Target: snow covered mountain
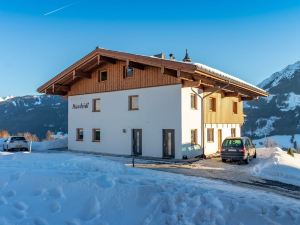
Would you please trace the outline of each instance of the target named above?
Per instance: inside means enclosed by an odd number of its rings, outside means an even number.
[[[246,116],[247,114],[244,130],[245,135],[255,138],[260,138],[265,136],[278,135],[291,135],[300,133],[300,61],[288,66],[282,70],[275,73],[258,85],[270,93],[269,97],[246,103],[244,109]]]
[[[62,131],[63,132],[67,132],[67,101],[57,96],[53,96],[41,95],[39,96],[8,97],[0,97],[0,130],[8,130],[11,134],[15,134],[19,132],[29,132],[36,135],[41,138],[44,138],[47,131],[50,130],[54,132]]]

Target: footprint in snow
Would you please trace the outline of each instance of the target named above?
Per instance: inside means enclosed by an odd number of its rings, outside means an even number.
[[[33,221],[34,225],[48,225],[48,223],[45,219],[41,218],[35,218]]]
[[[46,194],[47,192],[47,190],[43,188],[44,189],[38,189],[33,192],[33,196],[41,196]]]
[[[62,187],[57,187],[53,188],[49,190],[48,189],[48,193],[52,198],[59,199],[65,198],[64,192]]]
[[[16,196],[16,191],[12,190],[10,190],[6,192],[5,195],[5,196],[9,198],[12,197]]]
[[[84,206],[82,211],[81,214],[81,219],[85,221],[88,221],[93,219],[100,215],[100,203],[97,198],[93,196],[88,200]]]
[[[0,199],[0,205],[4,205],[8,203],[6,198],[3,196],[1,196]],[[0,222],[0,224],[1,224],[1,223]]]
[[[6,187],[7,187],[8,183],[9,182],[4,181],[0,181],[0,189],[2,189]]]
[[[80,221],[77,219],[71,219],[73,220],[65,221],[65,224],[67,225],[81,225]]]
[[[55,201],[56,202],[52,202],[49,207],[50,207],[50,211],[53,213],[57,213],[61,211],[61,206],[59,202]]]
[[[26,211],[28,208],[27,204],[26,204],[23,202],[15,202],[13,205],[15,208],[21,211]]]
[[[15,209],[15,211],[14,209],[12,213],[13,215],[16,219],[21,219],[25,218],[27,214],[26,211],[22,211],[18,210]]]
[[[24,173],[25,172],[17,172],[10,175],[10,180],[15,181],[19,180],[22,175],[23,177]]]

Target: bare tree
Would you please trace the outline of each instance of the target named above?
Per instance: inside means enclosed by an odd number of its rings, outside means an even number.
[[[25,132],[27,133],[23,133],[25,134],[23,135],[27,141],[29,141],[38,142],[39,140],[39,138],[34,134],[32,134],[28,132]]]
[[[53,138],[54,133],[49,130],[48,130],[46,134],[46,140],[49,141],[54,139],[54,136]]]
[[[8,138],[10,135],[8,131],[6,130],[1,130],[0,133],[0,138]]]

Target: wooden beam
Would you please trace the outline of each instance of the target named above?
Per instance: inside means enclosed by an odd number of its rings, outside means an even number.
[[[74,70],[73,73],[73,80],[75,80],[77,78],[86,78],[90,79],[91,77],[91,73],[87,73],[80,70]]]
[[[56,90],[66,92],[70,91],[70,86],[68,85],[58,84],[54,84],[53,87],[54,92],[53,90],[54,93]]]
[[[161,68],[161,74],[164,74],[165,68],[163,65]]]
[[[247,97],[241,97],[242,102],[243,101],[246,101],[257,100],[258,98],[259,97],[249,96]]]
[[[240,93],[236,92],[225,92],[224,95],[224,97],[239,97],[240,95]]]
[[[192,81],[182,80],[182,86],[185,87],[193,87],[198,88],[201,84],[201,80],[199,81]]]
[[[166,68],[164,68],[164,74],[169,75],[176,77],[177,77],[177,70]]]
[[[117,60],[117,59],[105,56],[100,56],[100,62],[104,62],[112,64],[116,64]]]
[[[141,70],[145,70],[146,65],[140,63],[129,61],[129,67],[135,68]]]

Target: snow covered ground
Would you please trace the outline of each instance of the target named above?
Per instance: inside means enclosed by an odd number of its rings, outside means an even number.
[[[200,224],[219,225],[228,224],[232,225],[237,224],[249,225],[258,224],[300,224],[300,201],[264,192],[232,186],[224,183],[196,177],[192,177],[144,169],[135,169],[127,167],[121,163],[108,160],[101,157],[81,154],[67,153],[8,153],[0,152],[0,224],[32,224],[36,225],[55,224],[77,225],[81,224],[92,225],[118,225],[122,224],[139,225],[179,224],[184,225]]]
[[[293,147],[293,144],[291,142],[291,135],[276,135],[272,136],[255,140],[252,141],[258,146],[256,147],[264,147],[264,142],[265,144],[266,139],[270,138],[271,139],[279,146],[277,147],[284,148],[288,148]],[[300,148],[300,134],[296,134],[295,136],[294,134],[294,139],[298,144]]]
[[[279,148],[263,148],[257,150],[257,158],[256,163],[252,170],[253,175],[267,179],[272,180],[280,181],[281,182],[295,185],[300,186],[300,154],[294,154],[294,157],[288,155],[286,151],[284,151]]]

